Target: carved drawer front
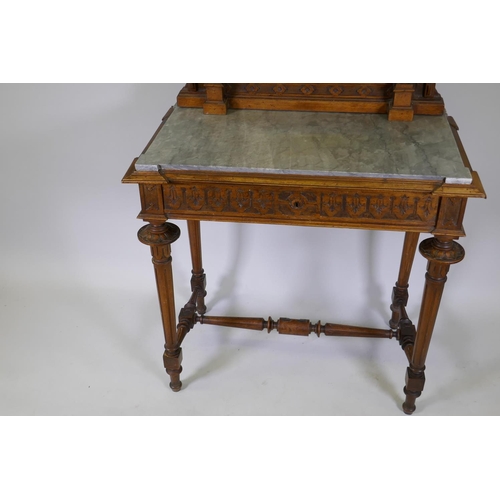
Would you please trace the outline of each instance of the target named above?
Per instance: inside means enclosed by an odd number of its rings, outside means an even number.
[[[192,185],[171,184],[163,186],[164,211],[167,216],[173,218],[185,216],[225,220],[244,219],[269,219],[269,221],[284,221],[292,219],[298,221],[340,221],[355,220],[378,225],[413,224],[417,227],[430,228],[435,223],[439,200],[427,193],[397,193],[389,192],[385,194],[375,191],[363,190],[322,188],[299,189],[293,188],[219,184],[221,185]]]

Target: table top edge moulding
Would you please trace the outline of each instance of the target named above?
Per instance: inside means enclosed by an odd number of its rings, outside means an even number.
[[[164,366],[171,379],[170,387],[176,392],[181,389],[182,342],[187,333],[199,323],[221,327],[276,330],[281,334],[345,336],[397,339],[408,359],[403,410],[411,415],[425,383],[425,361],[449,267],[465,258],[464,249],[456,240],[465,235],[463,223],[468,198],[486,198],[479,175],[472,169],[459,136],[456,121],[446,115],[442,101],[433,84],[318,84],[220,84],[187,84],[179,95],[177,106],[171,108],[140,156],[134,159],[121,182],[138,184],[141,203],[139,218],[148,223],[139,230],[138,239],[151,247],[165,339]],[[398,278],[393,289],[389,329],[378,329],[290,319],[217,317],[205,315],[206,277],[202,266],[200,221],[234,222],[400,231],[405,235]],[[191,297],[176,317],[170,247],[180,236],[179,228],[169,220],[187,220],[192,265]],[[409,275],[417,248],[428,263],[418,323],[414,326],[407,313]],[[420,233],[431,233],[431,237],[418,244]],[[327,91],[335,98],[332,106]]]

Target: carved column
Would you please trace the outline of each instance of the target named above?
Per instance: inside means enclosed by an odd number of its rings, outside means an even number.
[[[152,261],[154,266],[165,340],[165,349],[163,357],[165,368],[171,379],[170,386],[172,390],[176,392],[180,390],[182,385],[180,379],[182,356],[182,351],[176,329],[176,322],[171,252],[171,243],[175,242],[180,236],[180,229],[174,224],[167,222],[160,224],[156,222],[142,227],[138,233],[138,237],[141,242],[151,247]]]
[[[409,295],[408,293],[409,279],[417,246],[420,233],[407,232],[405,236],[399,272],[398,279],[393,289],[391,309],[392,313],[392,317],[389,323],[392,330],[397,330],[401,319],[401,306],[406,307]]]
[[[403,407],[404,413],[411,414],[415,411],[415,400],[422,392],[425,382],[425,362],[440,304],[443,291],[450,265],[461,261],[465,255],[463,247],[451,239],[444,237],[436,237],[423,240],[419,247],[419,251],[428,261],[421,307],[411,361],[406,374],[406,383],[404,390],[406,397]]]

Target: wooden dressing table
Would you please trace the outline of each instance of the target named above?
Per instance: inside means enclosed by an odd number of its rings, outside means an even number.
[[[139,240],[151,247],[165,338],[164,365],[171,379],[170,386],[174,392],[181,389],[182,340],[197,323],[257,330],[276,330],[283,334],[397,338],[408,359],[404,391],[407,396],[402,410],[411,415],[425,384],[425,362],[449,267],[464,258],[464,249],[456,240],[465,235],[462,224],[468,197],[486,197],[479,177],[471,168],[458,135],[455,122],[444,114],[436,116],[412,116],[410,121],[389,121],[386,114],[244,109],[224,109],[224,115],[210,116],[197,109],[176,106],[169,111],[140,157],[134,159],[122,182],[138,184],[142,208],[138,217],[148,223],[138,233]],[[285,318],[218,317],[205,315],[206,278],[202,263],[200,221],[223,221],[402,231],[405,235],[399,272],[390,303],[391,316],[386,330]],[[174,287],[171,264],[171,245],[180,237],[180,229],[170,219],[187,220],[192,262],[191,296],[177,317],[174,301]],[[418,249],[428,263],[419,318],[416,327],[406,313],[409,277],[420,233],[431,233],[431,237],[422,241]]]

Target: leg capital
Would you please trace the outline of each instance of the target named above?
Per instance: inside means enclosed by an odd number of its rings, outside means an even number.
[[[167,222],[158,225],[148,224],[142,227],[138,232],[138,239],[143,243],[150,246],[161,245],[167,245],[176,241],[180,236],[180,228],[174,224]]]
[[[420,243],[419,250],[424,257],[430,261],[436,261],[443,264],[454,264],[463,260],[465,256],[465,250],[460,244],[453,240],[443,240],[434,237],[424,240]]]

